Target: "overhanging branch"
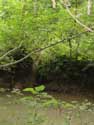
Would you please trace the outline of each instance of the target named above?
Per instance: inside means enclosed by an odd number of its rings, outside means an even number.
[[[83,31],[85,32],[82,32],[73,36],[68,38],[64,38],[64,39],[57,42],[51,44],[47,46],[37,49],[36,49],[32,51],[24,57],[20,59],[13,62],[8,63],[6,64],[0,65],[0,68],[8,67],[16,64],[21,62],[31,56],[31,54],[34,54],[42,51],[49,48],[54,46],[58,44],[60,44],[67,40],[71,40],[77,37],[78,37],[83,34],[87,32],[88,31]]]
[[[23,40],[18,46],[10,50],[0,57],[0,61],[1,60],[8,55],[18,49],[22,46]]]

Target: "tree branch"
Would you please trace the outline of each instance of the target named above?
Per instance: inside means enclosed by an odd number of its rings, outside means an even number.
[[[84,24],[75,17],[71,12],[69,8],[66,4],[63,3],[63,0],[62,3],[65,7],[70,16],[80,25],[86,29],[86,30],[90,32],[94,32],[94,30],[93,30]]]
[[[19,46],[14,48],[10,50],[0,57],[0,61],[1,60],[8,55],[14,51],[18,49],[22,46],[23,40],[19,45]]]
[[[37,49],[34,50],[28,54],[24,57],[20,59],[13,62],[8,63],[3,65],[0,65],[0,68],[2,68],[14,65],[21,62],[31,56],[31,54],[34,54],[42,51],[49,48],[61,43],[67,40],[71,40],[77,37],[78,37],[83,34],[87,32],[88,31],[83,31],[85,32],[82,32],[73,36],[69,38],[64,38],[64,39],[57,42],[51,44],[47,46]]]

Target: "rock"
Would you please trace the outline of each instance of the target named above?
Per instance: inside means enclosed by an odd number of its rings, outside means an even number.
[[[23,84],[22,84],[18,82],[18,83],[15,84],[14,89],[17,90],[22,90],[23,88]]]
[[[0,87],[0,92],[5,92],[6,90],[7,89],[1,88]]]

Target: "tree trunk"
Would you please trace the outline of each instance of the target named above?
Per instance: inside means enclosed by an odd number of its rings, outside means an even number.
[[[70,0],[63,0],[63,3],[68,7],[72,6],[71,5]]]
[[[56,0],[51,0],[52,2],[52,6],[55,10],[56,6]]]
[[[36,77],[37,73],[36,68],[36,64],[34,63],[32,67],[32,80],[31,78],[32,83],[32,87],[36,85],[37,84],[36,81]]]
[[[92,0],[88,0],[87,10],[87,14],[90,16],[91,15],[92,7]]]

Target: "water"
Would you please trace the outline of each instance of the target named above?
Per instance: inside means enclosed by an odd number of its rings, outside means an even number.
[[[25,104],[19,101],[20,98],[22,98],[22,96],[10,94],[8,93],[3,93],[5,94],[0,94],[0,125],[39,125],[39,124],[32,124],[30,120],[31,120],[32,112],[32,108],[29,108],[31,107],[27,105],[29,104]],[[40,109],[38,112],[44,116],[41,118],[45,119],[45,122],[40,124],[40,125],[90,125],[94,125],[94,109],[90,110],[83,110],[79,112],[77,108],[75,109],[71,109],[69,110],[65,109],[59,110],[61,109],[48,108],[50,109]],[[81,100],[78,98],[77,100],[72,97],[72,98],[68,96],[64,96],[64,100],[68,101],[72,101],[76,100],[78,104],[79,103],[83,103],[84,98],[81,98]],[[70,124],[68,123],[67,119],[69,119],[71,118],[70,123]],[[61,99],[61,95],[63,100],[63,96],[61,93],[60,97]],[[59,97],[59,93],[57,96]],[[70,115],[71,117],[69,117]]]
[[[5,95],[0,95],[0,125],[21,125],[25,123],[25,118],[24,118],[26,115],[26,111],[29,109],[26,107],[22,104],[17,103],[17,100],[19,100],[19,97],[15,96],[11,95],[13,96],[7,95],[3,94]]]

